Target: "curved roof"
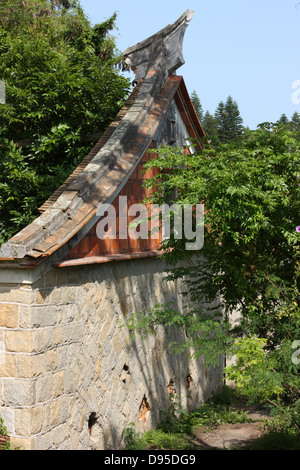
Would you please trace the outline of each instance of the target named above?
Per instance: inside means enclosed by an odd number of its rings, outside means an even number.
[[[92,150],[65,182],[40,208],[41,215],[2,246],[0,250],[0,261],[2,266],[34,267],[50,256],[57,260],[63,256],[87,233],[97,220],[96,213],[100,204],[112,202],[130,177],[150,144],[153,137],[174,98],[190,135],[199,141],[205,135],[189,97],[182,77],[170,74],[162,64],[157,70],[151,61],[146,68],[143,63],[144,78],[137,77],[137,84],[128,100]],[[168,32],[173,35],[175,31],[180,32],[180,25],[186,29],[188,11],[172,27],[168,27],[158,34],[158,42],[162,41],[163,45],[168,44]],[[130,48],[125,54],[131,64],[135,63],[134,53],[136,48]],[[157,47],[157,58],[161,57],[161,48]],[[142,46],[148,48],[150,43],[146,41]],[[165,50],[163,54],[164,58],[168,57]],[[153,59],[154,49],[151,53]],[[140,46],[136,50],[141,51]]]

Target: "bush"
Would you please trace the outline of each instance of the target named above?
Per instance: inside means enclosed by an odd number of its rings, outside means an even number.
[[[6,104],[0,105],[0,243],[4,242],[39,215],[38,208],[65,180],[89,151],[94,142],[84,143],[84,136],[103,132],[118,112],[128,94],[130,82],[121,75],[118,67],[119,55],[115,47],[114,38],[108,33],[115,27],[116,15],[96,26],[91,26],[78,2],[74,0],[69,2],[69,8],[55,8],[52,0],[23,0],[2,0],[0,7],[0,79],[6,83]]]
[[[0,435],[4,436],[8,436],[6,426],[5,428],[3,420],[0,416]],[[11,449],[10,442],[8,441],[1,446],[0,444],[0,450],[9,450]]]

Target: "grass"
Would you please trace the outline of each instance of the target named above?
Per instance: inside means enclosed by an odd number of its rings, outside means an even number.
[[[240,423],[245,423],[253,421],[243,409],[237,409],[241,403],[241,398],[237,396],[231,389],[224,388],[218,395],[213,396],[211,400],[204,404],[197,410],[187,413],[174,404],[170,407],[169,413],[165,414],[159,425],[155,431],[148,431],[143,434],[135,432],[133,423],[124,430],[123,436],[125,444],[125,450],[148,450],[152,449],[162,450],[166,449],[171,450],[201,450],[196,438],[196,430],[207,431],[214,428],[218,425]],[[298,433],[291,429],[287,429],[280,427],[275,428],[269,425],[262,436],[255,442],[246,447],[249,450],[300,450],[300,439]]]
[[[270,430],[265,433],[265,434],[254,443],[247,447],[248,450],[300,450],[300,439],[298,434],[293,430],[274,431]]]

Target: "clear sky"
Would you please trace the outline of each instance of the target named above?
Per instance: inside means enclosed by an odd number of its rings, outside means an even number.
[[[117,30],[112,33],[116,36],[117,47],[121,51],[142,41],[166,26],[175,22],[187,9],[194,10],[195,14],[186,32],[183,45],[185,63],[176,73],[183,76],[189,92],[196,91],[200,99],[203,109],[213,113],[220,101],[225,101],[230,94],[237,102],[245,125],[254,130],[258,124],[265,121],[276,122],[284,112],[289,119],[295,111],[300,113],[300,99],[295,99],[295,94],[300,87],[300,0],[155,0],[147,1],[125,0],[79,0],[92,24],[100,23],[117,11]],[[300,91],[296,97],[300,98]]]

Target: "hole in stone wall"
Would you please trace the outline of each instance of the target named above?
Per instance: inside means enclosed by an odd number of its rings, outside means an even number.
[[[190,389],[192,378],[190,374],[188,374],[186,378],[186,386],[187,390],[189,387]]]
[[[170,395],[175,395],[176,391],[175,387],[175,383],[173,379],[171,379],[168,385],[168,391]]]
[[[138,419],[144,422],[144,423],[146,422],[148,413],[150,409],[150,406],[147,399],[146,395],[144,395],[142,402],[140,406],[140,410],[138,415]]]
[[[92,428],[97,421],[97,417],[95,412],[92,412],[89,417],[88,420],[88,427],[89,433],[91,436]]]
[[[123,369],[121,375],[121,379],[123,383],[126,383],[126,379],[128,378],[128,375],[130,375],[129,366],[126,364],[124,364]]]

